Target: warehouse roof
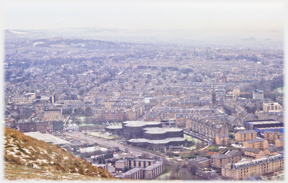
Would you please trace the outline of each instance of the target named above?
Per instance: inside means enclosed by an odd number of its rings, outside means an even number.
[[[38,132],[28,132],[23,134],[39,140],[43,140],[42,141],[50,143],[54,145],[60,145],[69,144],[69,142],[60,138],[57,137],[50,134],[46,134]]]

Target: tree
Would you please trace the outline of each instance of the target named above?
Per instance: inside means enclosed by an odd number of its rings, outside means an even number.
[[[142,152],[141,158],[146,159],[150,157],[150,155],[148,153],[144,152],[143,154]]]
[[[193,160],[189,162],[188,169],[192,174],[192,175],[196,175],[197,172],[199,167],[199,163],[197,161]]]
[[[173,172],[176,180],[178,177],[178,172],[180,171],[181,167],[180,163],[175,162],[173,163],[172,163],[171,168],[172,174]]]
[[[78,125],[80,125],[81,121],[80,123],[79,119],[76,120],[78,121],[74,122]]]
[[[167,171],[167,168],[170,164],[170,162],[165,158],[163,161],[163,165],[165,169],[166,168]]]
[[[85,108],[85,114],[84,112],[85,116],[89,116],[93,115],[91,107],[90,108],[89,106]]]
[[[182,180],[191,180],[192,178],[191,172],[189,172],[188,168],[181,168],[178,174],[179,178]]]
[[[234,140],[235,139],[235,135],[233,134],[229,134],[229,139]]]
[[[177,177],[176,173],[172,172],[169,177],[169,180],[173,180],[177,179]]]

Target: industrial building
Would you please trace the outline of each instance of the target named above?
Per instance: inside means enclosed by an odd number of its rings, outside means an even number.
[[[264,120],[255,120],[243,121],[244,127],[249,130],[255,130],[255,131],[263,136],[265,131],[276,131],[276,130],[282,133],[284,133],[284,124],[282,122],[271,119],[268,119]]]

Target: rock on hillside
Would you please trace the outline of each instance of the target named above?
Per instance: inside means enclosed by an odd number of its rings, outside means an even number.
[[[109,172],[102,168],[95,167],[80,158],[78,158],[73,155],[65,149],[59,146],[57,146],[29,137],[20,132],[16,130],[6,128],[5,131],[4,145],[5,149],[5,179],[11,179],[15,180],[20,179],[42,179],[65,180],[71,180],[69,179],[78,180],[96,180],[100,179],[107,180],[115,179]],[[38,174],[47,174],[47,176],[38,176]]]

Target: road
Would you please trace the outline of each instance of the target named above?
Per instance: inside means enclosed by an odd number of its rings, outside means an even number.
[[[132,152],[133,154],[137,156],[141,156],[143,153],[147,153],[148,154],[152,157],[156,156],[160,158],[160,160],[162,160],[166,157],[159,155],[154,154],[150,152],[149,152],[129,146],[121,144],[118,143],[112,140],[108,140],[100,138],[94,136],[86,135],[82,133],[77,131],[74,131],[70,133],[69,132],[65,132],[61,135],[64,135],[72,137],[76,139],[81,139],[79,140],[84,141],[90,143],[95,143],[95,142],[104,147],[119,147],[120,150],[124,152],[125,152],[127,148],[128,152]]]

